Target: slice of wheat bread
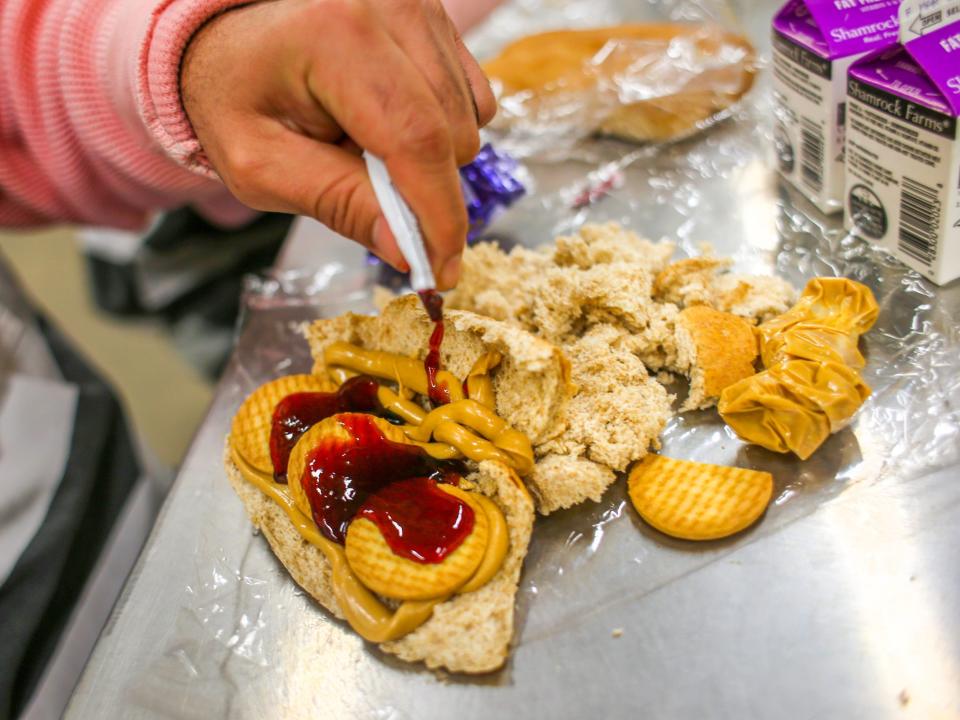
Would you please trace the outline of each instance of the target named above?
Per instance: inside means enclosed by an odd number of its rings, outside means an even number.
[[[520,573],[532,530],[534,517],[533,502],[514,473],[500,463],[490,461],[479,464],[467,477],[479,491],[493,500],[503,512],[509,529],[510,546],[501,568],[488,583],[476,591],[459,595],[436,606],[430,619],[410,634],[379,646],[385,651],[410,662],[423,661],[429,668],[444,668],[452,672],[483,673],[497,669],[505,662],[513,634],[514,604]],[[330,566],[322,552],[302,538],[281,508],[245,479],[231,459],[228,446],[224,458],[228,479],[242,502],[253,525],[261,531],[276,556],[286,568],[294,581],[337,618],[344,619],[333,593]]]
[[[553,423],[559,411],[574,393],[568,360],[559,348],[515,326],[470,312],[451,310],[444,313],[446,327],[441,352],[441,365],[459,377],[464,378],[475,361],[486,352],[497,349],[504,357],[493,378],[497,414],[529,437],[535,446],[561,431]],[[315,361],[314,372],[325,372],[323,353],[326,347],[336,341],[348,341],[361,347],[419,358],[424,357],[433,326],[415,295],[407,295],[390,302],[377,317],[349,314],[330,319],[317,320],[306,327],[305,334]]]

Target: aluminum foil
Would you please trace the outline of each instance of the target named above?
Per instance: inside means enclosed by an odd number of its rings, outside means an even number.
[[[538,673],[557,666],[550,655],[564,636],[590,646],[610,639],[577,634],[594,618],[622,622],[615,608],[627,598],[641,598],[825,508],[846,494],[901,486],[960,463],[960,284],[938,289],[882,252],[845,233],[838,218],[824,218],[774,175],[768,78],[762,73],[756,87],[728,119],[698,136],[667,146],[640,148],[602,143],[588,149],[604,162],[527,163],[536,189],[495,221],[488,235],[502,242],[537,246],[588,222],[618,221],[653,239],[666,238],[678,243],[678,256],[697,255],[708,242],[718,255],[734,257],[737,272],[780,274],[799,287],[817,275],[843,275],[869,285],[881,305],[879,320],[860,345],[868,361],[862,376],[874,391],[850,426],[835,435],[806,463],[740,442],[712,410],[678,414],[662,433],[664,455],[767,470],[775,475],[775,497],[766,514],[754,528],[727,540],[698,544],[672,540],[645,526],[628,503],[622,478],[598,503],[588,503],[538,520],[517,599],[516,659],[505,670],[480,680],[440,676],[400,663],[370,648],[302,594],[234,506],[202,528],[187,574],[192,580],[180,589],[176,625],[146,657],[124,696],[144,716],[252,718],[290,716],[430,717],[456,706],[451,699],[482,697],[486,714],[538,683]],[[372,311],[374,270],[331,265],[249,281],[236,356],[220,391],[227,408],[235,408],[257,385],[279,375],[306,370],[311,365],[298,331],[302,322],[351,310]],[[630,16],[613,2],[559,2],[524,0],[498,13],[473,41],[475,49],[489,49],[523,32],[549,27],[616,22]],[[668,17],[708,16],[730,21],[730,8],[678,3],[632,5]],[[211,457],[209,485],[197,502],[225,502],[230,492]],[[532,693],[530,700],[550,704],[548,695]]]

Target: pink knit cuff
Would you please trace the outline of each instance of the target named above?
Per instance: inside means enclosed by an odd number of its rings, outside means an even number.
[[[161,0],[153,11],[147,33],[140,50],[137,71],[137,94],[140,113],[149,131],[171,158],[195,172],[211,177],[216,175],[199,143],[182,104],[179,79],[182,56],[190,39],[208,20],[225,10],[246,4],[251,0]]]

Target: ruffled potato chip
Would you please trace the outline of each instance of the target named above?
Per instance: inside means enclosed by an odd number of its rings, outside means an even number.
[[[232,450],[257,471],[266,474],[273,474],[273,468],[270,452],[270,441],[273,413],[278,403],[286,397],[295,393],[308,392],[333,392],[337,388],[326,376],[302,374],[296,374],[282,377],[269,382],[256,389],[243,403],[234,417],[229,440]]]
[[[486,554],[488,539],[488,518],[483,506],[474,499],[471,493],[449,485],[437,485],[439,489],[452,495],[463,501],[474,511],[474,522],[472,530],[457,548],[438,563],[421,563],[395,554],[375,523],[362,517],[353,520],[348,528],[345,545],[346,558],[352,570],[364,585],[382,597],[400,600],[426,600],[443,597],[454,593],[474,575]]]
[[[659,455],[648,455],[633,467],[628,478],[628,492],[634,506],[643,519],[655,528],[670,536],[690,540],[707,540],[723,538],[747,528],[761,516],[769,503],[773,489],[773,478],[769,473],[739,468],[672,459]]]

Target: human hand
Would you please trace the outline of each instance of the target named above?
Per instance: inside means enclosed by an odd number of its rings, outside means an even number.
[[[338,232],[360,242],[394,267],[407,269],[376,200],[360,155],[362,147],[384,160],[397,187],[419,220],[440,290],[456,285],[468,224],[457,170],[479,152],[478,128],[491,120],[497,108],[486,78],[457,35],[439,0],[273,0],[235,8],[211,20],[191,39],[182,63],[181,86],[184,107],[208,159],[234,196],[255,209],[297,213],[314,217]]]

